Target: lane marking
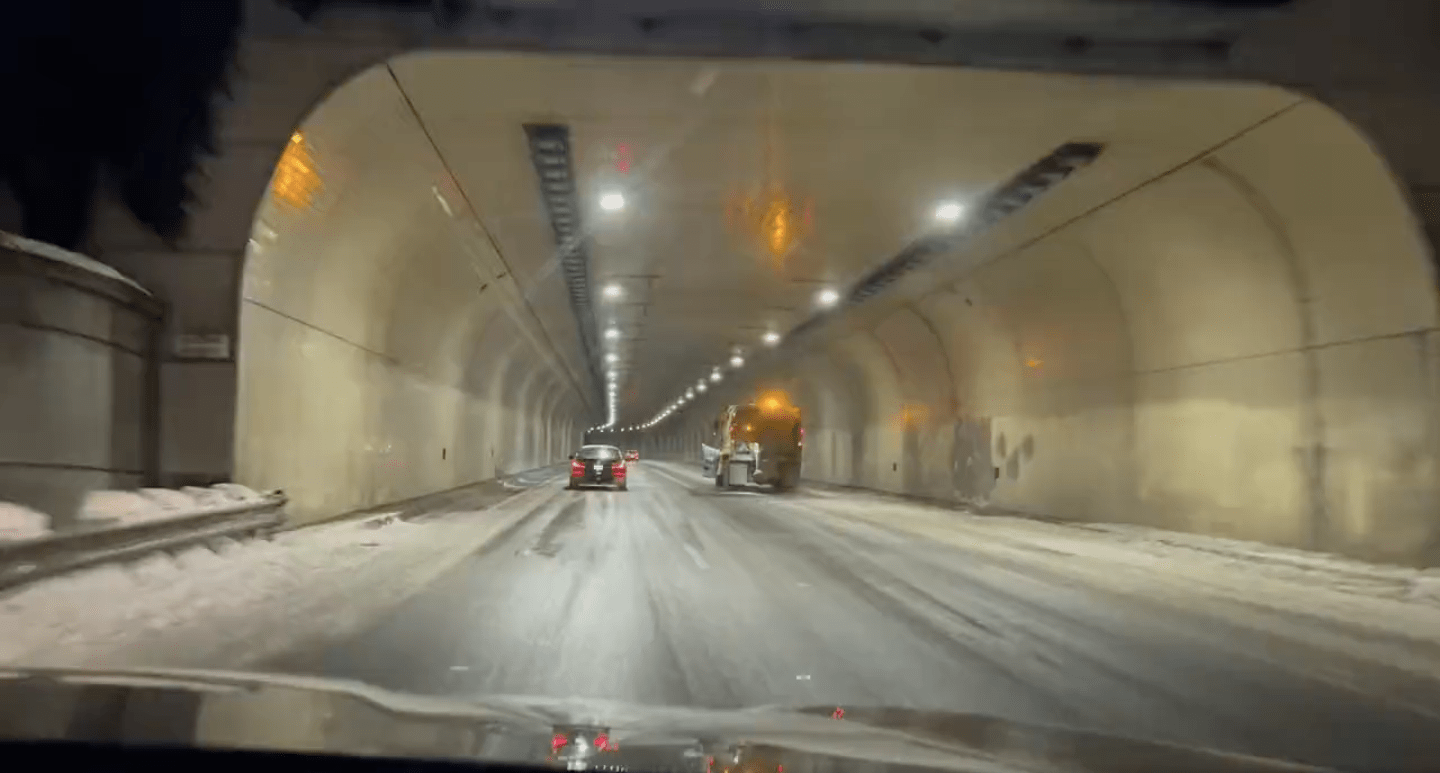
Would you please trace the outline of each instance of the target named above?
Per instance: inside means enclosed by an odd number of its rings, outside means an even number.
[[[709,570],[709,566],[697,549],[687,543],[682,546],[687,551],[697,566],[702,570]]]

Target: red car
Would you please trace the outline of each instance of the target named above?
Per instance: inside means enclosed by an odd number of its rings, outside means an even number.
[[[638,450],[629,450],[625,452],[625,460],[628,462],[638,461],[640,457]]]
[[[622,491],[628,490],[627,479],[627,466],[620,450],[614,446],[594,445],[586,445],[571,457],[569,488],[574,489],[584,486],[613,486]]]

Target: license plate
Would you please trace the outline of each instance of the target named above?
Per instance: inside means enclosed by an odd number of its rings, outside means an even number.
[[[592,471],[597,474],[602,473],[602,465],[596,464],[592,466]]]

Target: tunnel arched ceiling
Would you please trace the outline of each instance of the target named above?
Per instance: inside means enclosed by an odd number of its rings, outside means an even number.
[[[598,329],[616,326],[622,337],[606,348],[620,357],[619,425],[643,422],[730,355],[732,348],[756,349],[765,330],[787,331],[811,314],[817,288],[848,285],[933,225],[933,207],[946,198],[971,203],[1062,143],[1075,140],[1106,142],[1110,159],[999,226],[1018,240],[1080,213],[1266,119],[1298,100],[1280,90],[1004,73],[796,63],[669,61],[430,52],[401,57],[389,63],[396,82],[553,338],[573,346],[575,325],[553,257],[555,245],[521,127],[530,122],[567,125],[588,238]],[[601,211],[596,202],[609,190],[622,191],[628,204],[619,212]],[[611,282],[623,287],[623,298],[608,302],[598,291]],[[763,213],[776,205],[788,212],[778,228]]]
[[[525,126],[565,126],[588,249],[595,327],[621,333],[600,352],[618,358],[620,426],[644,422],[740,349],[748,363],[653,433],[660,447],[689,454],[705,435],[711,410],[761,384],[786,384],[808,413],[807,478],[1069,518],[1127,520],[1357,552],[1409,556],[1435,532],[1419,482],[1435,467],[1430,431],[1413,418],[1427,399],[1435,312],[1432,274],[1406,201],[1366,140],[1326,108],[1277,88],[787,62],[747,63],[421,52],[390,60],[345,84],[299,127],[326,182],[312,206],[263,205],[246,271],[236,468],[244,481],[299,480],[307,512],[319,513],[412,496],[556,459],[604,409],[567,287]],[[763,333],[790,330],[812,316],[817,289],[846,289],[917,238],[951,226],[934,218],[942,200],[976,212],[987,194],[1068,142],[1097,143],[1100,156],[998,221],[973,230],[887,290],[765,353]],[[604,193],[624,194],[622,210],[601,208]],[[328,477],[351,481],[334,502]]]

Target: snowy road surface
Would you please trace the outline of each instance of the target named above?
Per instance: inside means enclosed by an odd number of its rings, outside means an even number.
[[[537,505],[400,606],[337,639],[305,645],[259,664],[270,670],[351,678],[402,691],[448,695],[509,694],[592,697],[644,703],[724,707],[762,704],[895,705],[950,709],[1357,768],[1419,767],[1440,758],[1440,607],[1422,592],[1429,577],[1289,551],[1127,528],[1099,528],[969,516],[871,495],[813,491],[784,496],[718,489],[687,467],[648,462],[637,465],[628,493],[560,491],[532,498]]]

